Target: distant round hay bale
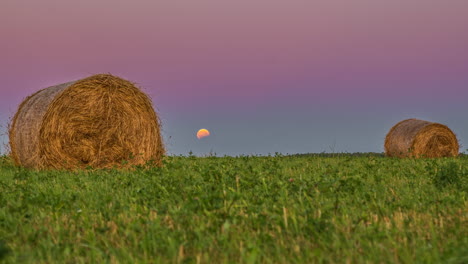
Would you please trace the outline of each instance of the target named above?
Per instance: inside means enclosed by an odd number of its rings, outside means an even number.
[[[109,74],[98,74],[76,81],[62,84],[41,90],[26,98],[21,104],[12,121],[9,131],[11,154],[16,164],[24,167],[40,169],[74,169],[90,167],[96,168],[127,167],[134,165],[140,165],[152,162],[157,165],[161,165],[162,156],[165,152],[160,133],[160,122],[149,97],[141,91],[131,82]]]
[[[454,133],[446,126],[441,124],[415,119],[408,119],[398,123],[390,129],[386,137],[384,146],[386,155],[390,157],[409,157],[424,158],[451,157],[458,156],[459,152],[459,146],[458,141]]]

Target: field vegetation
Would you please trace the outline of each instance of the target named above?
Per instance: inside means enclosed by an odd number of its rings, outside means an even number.
[[[86,169],[74,172],[58,171],[35,171],[14,167],[7,157],[0,158],[0,262],[9,263],[461,263],[468,263],[468,157],[433,159],[408,159],[386,158],[379,154],[341,155],[323,155],[212,157],[176,156],[165,157],[163,168],[139,167],[132,171]]]

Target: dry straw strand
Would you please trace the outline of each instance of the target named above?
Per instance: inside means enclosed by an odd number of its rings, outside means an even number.
[[[458,156],[459,152],[459,144],[455,134],[446,126],[438,123],[415,119],[408,119],[400,122],[391,128],[386,137],[384,146],[386,156],[393,157],[404,157],[427,158],[450,157]]]
[[[54,86],[41,90],[25,99],[21,104],[11,123],[9,134],[12,157],[17,165],[37,169],[73,169],[84,168],[89,166],[95,168],[128,167],[135,165],[141,165],[151,162],[157,165],[161,165],[163,155],[165,151],[160,133],[160,123],[157,115],[153,108],[150,98],[132,83],[128,81],[110,74],[97,74],[84,79]]]

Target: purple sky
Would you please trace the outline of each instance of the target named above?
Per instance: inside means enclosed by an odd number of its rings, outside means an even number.
[[[403,119],[414,117],[447,124],[458,136],[463,146],[468,144],[468,15],[468,1],[456,0],[287,0],[239,0],[235,1],[209,0],[133,0],[89,0],[75,1],[53,0],[2,0],[0,11],[0,123],[2,131],[23,98],[39,89],[98,73],[109,72],[138,83],[152,98],[163,122],[163,133],[170,154],[186,154],[191,150],[200,156],[212,151],[222,155],[281,153],[383,151],[383,139],[390,126]],[[208,128],[213,135],[200,141],[194,135],[199,128]]]

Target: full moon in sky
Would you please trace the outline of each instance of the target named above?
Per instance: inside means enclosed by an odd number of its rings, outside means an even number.
[[[206,137],[210,135],[210,132],[206,129],[200,129],[197,133],[196,135],[198,139],[200,139]]]

